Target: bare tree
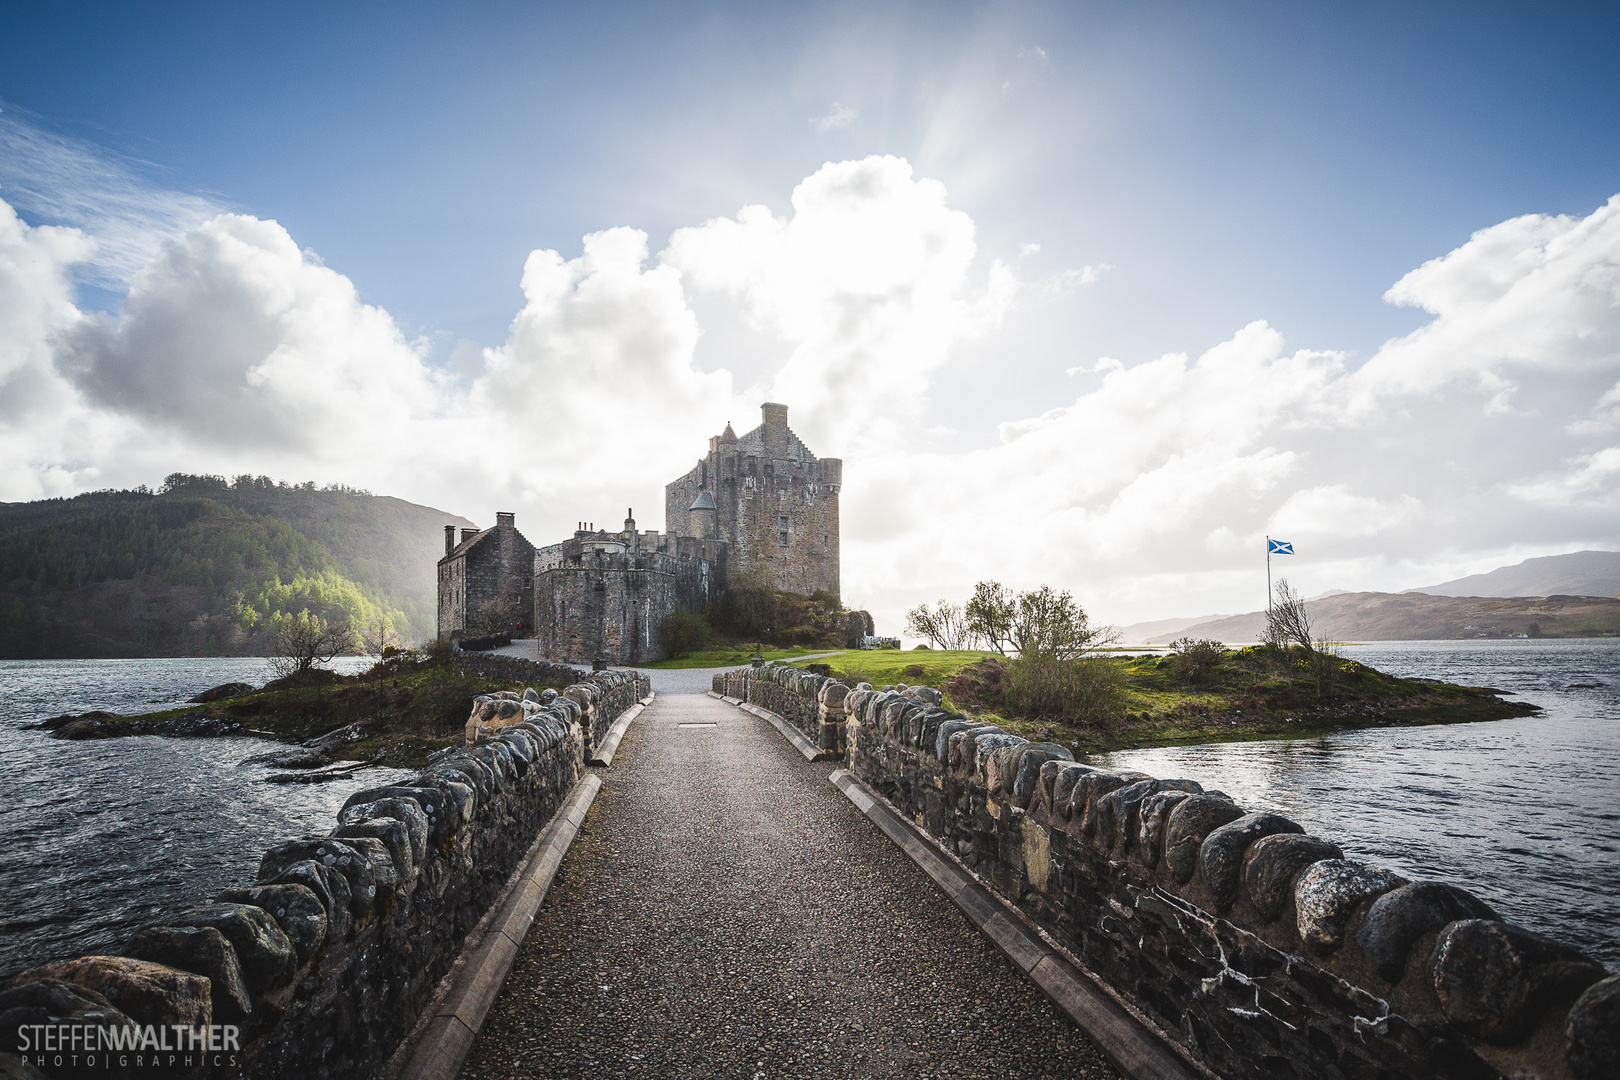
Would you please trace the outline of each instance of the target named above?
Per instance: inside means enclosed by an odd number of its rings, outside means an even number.
[[[948,650],[959,650],[972,648],[978,636],[970,629],[962,607],[942,599],[932,609],[925,603],[907,613],[907,631],[914,636],[927,639],[937,648]]]
[[[378,676],[378,694],[380,699],[382,694],[385,669],[390,658],[398,654],[398,639],[391,618],[379,611],[360,633],[361,646],[366,653],[378,656],[374,669]]]
[[[967,629],[996,652],[1005,656],[1013,646],[1013,629],[1018,609],[1018,599],[1012,591],[998,582],[991,580],[977,583],[973,595],[964,607],[964,616]]]
[[[271,668],[278,678],[302,677],[317,667],[328,663],[335,657],[353,650],[355,643],[354,635],[347,623],[330,623],[306,609],[294,615],[281,614],[277,617]]]
[[[1309,654],[1313,649],[1314,638],[1312,623],[1304,600],[1292,587],[1286,579],[1278,579],[1272,603],[1268,611],[1265,638],[1266,643],[1278,647],[1296,645]]]

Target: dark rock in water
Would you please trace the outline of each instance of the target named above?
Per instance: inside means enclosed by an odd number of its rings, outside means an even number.
[[[1199,850],[1199,868],[1205,883],[1209,887],[1218,911],[1224,911],[1236,899],[1242,875],[1243,861],[1249,847],[1262,838],[1282,833],[1303,833],[1302,826],[1282,816],[1264,812],[1256,812],[1244,815],[1216,828],[1208,834]]]
[[[313,668],[306,671],[267,682],[260,692],[270,692],[307,687],[329,685],[349,681],[348,677],[327,669]]]
[[[305,964],[323,942],[327,931],[327,905],[309,886],[298,884],[271,884],[226,890],[218,898],[223,905],[254,905],[270,916],[293,946],[296,967]]]
[[[1182,885],[1190,880],[1197,868],[1200,851],[1204,840],[1213,830],[1244,816],[1244,811],[1226,798],[1206,793],[1192,795],[1178,803],[1170,812],[1165,828],[1164,861],[1175,882]]]
[[[153,733],[169,736],[188,737],[215,737],[240,734],[245,729],[245,725],[229,718],[201,716],[182,716],[155,726]]]
[[[1388,870],[1341,859],[1313,863],[1300,874],[1295,884],[1295,904],[1298,930],[1307,946],[1322,951],[1337,949],[1342,943],[1346,924],[1357,908],[1369,901],[1407,883],[1406,879]]]
[[[258,876],[260,881],[279,881],[284,870],[301,861],[312,861],[342,876],[347,882],[349,911],[355,919],[363,918],[370,910],[377,897],[377,883],[371,860],[347,842],[327,837],[307,837],[271,847],[262,858]]]
[[[138,931],[126,947],[125,954],[136,959],[150,961],[208,977],[211,983],[212,1012],[216,1019],[225,1022],[247,1016],[252,1010],[252,1000],[233,947],[221,932],[213,927],[171,926],[148,926]]]
[[[93,955],[41,966],[17,976],[12,982],[13,987],[25,982],[54,979],[98,992],[109,1004],[139,1024],[205,1026],[213,1022],[209,980],[204,976],[140,959],[118,956]]]
[[[1357,932],[1357,941],[1367,959],[1382,977],[1393,984],[1401,980],[1412,945],[1424,934],[1461,919],[1497,919],[1496,913],[1486,904],[1461,888],[1442,882],[1419,882],[1402,886],[1380,896],[1370,907]]]
[[[207,690],[190,699],[189,703],[205,704],[242,696],[255,692],[255,688],[249,684],[240,682],[231,682]]]
[[[1304,869],[1317,862],[1344,859],[1342,850],[1330,842],[1311,836],[1283,833],[1268,836],[1254,843],[1245,856],[1243,874],[1245,888],[1252,902],[1264,918],[1273,920],[1281,916],[1293,897],[1295,880]]]
[[[307,749],[295,749],[291,750],[279,750],[251,756],[242,760],[239,765],[259,765],[279,769],[318,769],[332,764],[333,759],[323,753]]]
[[[1603,967],[1580,951],[1525,929],[1495,920],[1475,919],[1450,923],[1437,941],[1433,957],[1434,987],[1448,1019],[1470,1033],[1496,1045],[1514,1043],[1524,1036],[1548,1004],[1570,999],[1605,976]]]
[[[170,921],[177,925],[215,928],[231,942],[247,986],[257,995],[276,989],[291,981],[296,971],[297,961],[293,943],[272,916],[260,906],[241,903],[216,903],[190,910]]]
[[[111,1028],[131,1026],[134,1021],[115,1007],[99,992],[57,979],[44,978],[14,984],[0,992],[0,1034],[9,1033],[14,1037],[19,1027],[30,1025],[52,1025],[70,1023]],[[5,1046],[10,1051],[14,1046]]]
[[[370,802],[348,805],[339,814],[340,825],[350,825],[372,820],[385,818],[397,820],[403,824],[409,837],[412,865],[419,865],[426,856],[429,836],[429,820],[416,799],[388,798]]]
[[[302,886],[316,895],[326,914],[326,939],[340,942],[346,937],[350,924],[350,893],[347,879],[333,868],[309,859],[290,864],[268,879],[261,877],[260,883],[264,885],[292,884]]]
[[[1609,1080],[1620,1075],[1620,975],[1612,975],[1588,988],[1575,1003],[1568,1016],[1565,1028],[1566,1060],[1576,1080]]]

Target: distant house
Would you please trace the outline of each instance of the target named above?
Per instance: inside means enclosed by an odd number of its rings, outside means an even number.
[[[461,529],[458,543],[456,526],[445,526],[445,555],[438,563],[438,606],[437,635],[440,641],[493,634],[523,637],[532,630],[534,547],[516,528],[514,513],[498,513],[496,526],[483,530]]]

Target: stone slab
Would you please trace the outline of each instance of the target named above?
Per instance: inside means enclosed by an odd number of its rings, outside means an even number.
[[[587,761],[591,766],[610,767],[617,748],[632,722],[639,716],[656,695],[650,694],[645,699],[625,711],[609,730]]]
[[[470,934],[463,957],[447,978],[448,985],[433,1008],[433,1015],[398,1076],[398,1080],[452,1080],[458,1074],[495,999],[510,972],[522,942],[585,815],[601,788],[601,778],[586,774],[531,847],[502,904],[481,934]]]
[[[837,770],[828,779],[937,883],[984,933],[1082,1029],[1122,1075],[1134,1080],[1205,1080],[1207,1074],[1193,1066],[1031,929],[1014,910],[936,848],[934,841],[919,831],[849,771]]]

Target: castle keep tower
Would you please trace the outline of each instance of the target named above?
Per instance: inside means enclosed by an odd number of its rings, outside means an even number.
[[[689,473],[666,486],[666,528],[670,533],[727,542],[731,578],[760,577],[778,589],[806,595],[821,590],[837,596],[840,590],[839,518],[842,460],[834,458],[818,459],[788,427],[786,404],[762,404],[762,425],[739,438],[729,424],[721,435],[710,438],[709,452]]]

